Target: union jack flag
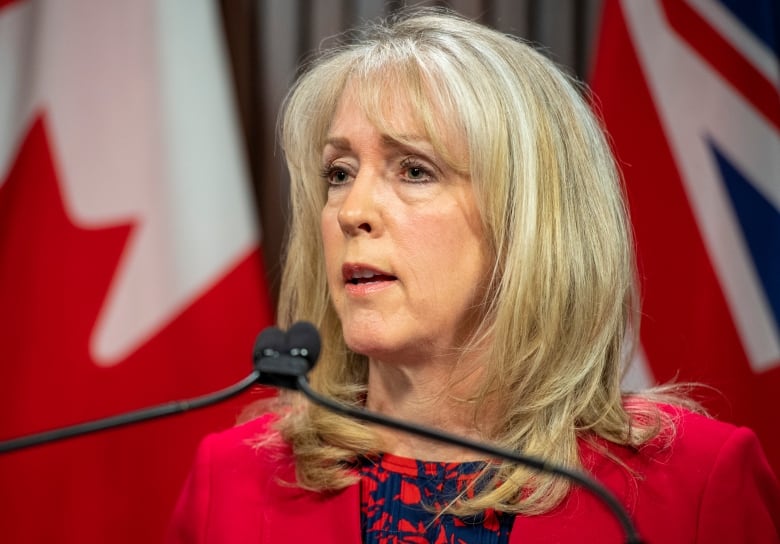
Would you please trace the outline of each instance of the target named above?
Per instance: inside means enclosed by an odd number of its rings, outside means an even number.
[[[642,359],[632,381],[694,381],[712,386],[702,400],[715,416],[756,430],[776,473],[780,473],[780,437],[777,420],[780,391],[780,105],[778,53],[780,42],[780,3],[776,0],[608,0],[605,4],[596,63],[592,79],[594,105],[603,118],[624,175],[637,244],[643,303],[641,330]]]

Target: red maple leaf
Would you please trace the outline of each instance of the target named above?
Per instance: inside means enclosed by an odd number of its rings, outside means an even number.
[[[106,411],[106,396],[88,394],[101,376],[88,353],[88,340],[131,227],[127,225],[98,229],[85,229],[72,224],[64,208],[44,127],[44,121],[39,118],[33,124],[6,181],[0,188],[0,305],[0,352],[4,361],[0,371],[0,396],[3,408],[0,418],[0,436],[16,435],[80,421]],[[73,389],[75,384],[83,393],[74,398]]]
[[[249,253],[237,266],[154,337],[113,368],[95,366],[87,345],[132,225],[125,224],[93,229],[73,224],[57,178],[56,156],[50,147],[45,118],[36,119],[25,138],[6,181],[0,187],[0,414],[0,440],[213,391],[237,381],[251,371],[251,344],[258,330],[270,322],[269,303],[263,289],[259,250]],[[215,408],[12,453],[0,457],[0,542],[54,542],[66,543],[159,541],[179,488],[188,469],[195,445],[206,431],[232,425],[239,410],[250,399],[243,397]]]

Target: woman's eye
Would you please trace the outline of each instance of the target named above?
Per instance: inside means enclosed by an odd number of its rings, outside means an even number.
[[[429,169],[421,165],[412,162],[404,161],[401,165],[403,169],[403,176],[406,181],[418,183],[433,181],[434,177]]]
[[[426,174],[425,173],[422,168],[418,167],[410,167],[408,170],[409,176],[410,178],[415,179],[422,177]]]
[[[331,174],[330,178],[332,182],[337,183],[344,183],[347,179],[348,177],[346,173],[342,170],[336,170]]]
[[[321,175],[328,183],[330,185],[341,185],[347,183],[349,180],[349,174],[342,168],[335,166],[327,166],[323,171]]]

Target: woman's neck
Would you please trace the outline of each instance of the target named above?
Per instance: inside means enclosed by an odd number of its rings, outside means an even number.
[[[479,440],[486,439],[483,432],[491,426],[483,423],[485,419],[490,420],[495,411],[480,403],[479,411],[475,411],[475,403],[472,398],[482,376],[481,365],[462,359],[458,361],[442,361],[430,363],[406,365],[373,360],[369,361],[369,375],[366,405],[369,409],[400,420],[430,427],[453,434]],[[453,446],[383,427],[376,427],[385,451],[396,455],[430,461],[462,461],[480,459],[481,455],[470,450]],[[483,420],[475,422],[475,415]]]

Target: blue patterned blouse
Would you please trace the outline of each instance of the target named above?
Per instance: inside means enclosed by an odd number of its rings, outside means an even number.
[[[366,460],[361,467],[361,512],[363,540],[364,544],[507,544],[514,516],[489,510],[477,516],[461,518],[446,514],[436,518],[435,512],[448,504],[452,498],[465,490],[485,465],[480,461],[460,463],[427,462],[395,456],[390,454],[383,454],[379,457]],[[466,491],[467,496],[473,496],[474,488]]]

